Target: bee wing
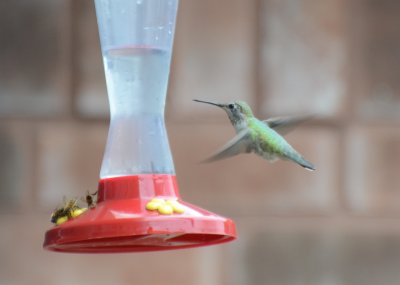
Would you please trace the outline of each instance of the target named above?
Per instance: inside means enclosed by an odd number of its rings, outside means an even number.
[[[313,118],[313,116],[309,115],[304,115],[306,116],[285,117],[277,117],[268,119],[263,121],[266,125],[273,129],[277,132],[282,135],[284,135],[291,131],[300,124]]]
[[[229,141],[214,154],[210,157],[203,161],[201,162],[212,162],[218,160],[224,159],[230,157],[243,153],[250,152],[251,150],[251,145],[250,134],[248,130],[247,129],[240,132],[233,138]]]

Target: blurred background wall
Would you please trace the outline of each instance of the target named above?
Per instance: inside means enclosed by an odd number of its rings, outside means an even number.
[[[42,250],[44,232],[51,227],[48,216],[64,196],[78,196],[96,188],[108,127],[108,105],[93,2],[57,0],[1,0],[0,8],[0,284],[208,284],[341,285],[400,284],[400,2],[395,0],[218,0],[182,0],[180,4],[167,104],[167,126],[181,193],[184,199],[212,211],[234,218],[237,224],[239,239],[233,243],[206,248],[157,253],[112,255],[77,255],[52,253]],[[287,139],[318,167],[314,174],[288,162],[278,162],[272,165],[252,155],[241,156],[211,164],[197,164],[234,135],[224,111],[192,102],[194,98],[224,102],[236,99],[247,100],[259,118],[281,115],[316,113],[319,117],[289,134]]]

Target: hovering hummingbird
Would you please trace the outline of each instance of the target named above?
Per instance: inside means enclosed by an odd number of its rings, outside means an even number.
[[[287,118],[284,117],[272,118],[262,121],[256,118],[253,114],[251,109],[247,103],[242,101],[237,101],[226,104],[222,104],[194,99],[193,101],[214,105],[223,109],[227,114],[232,124],[236,131],[236,136],[227,143],[213,155],[203,162],[210,162],[230,157],[242,153],[249,153],[253,152],[267,160],[272,162],[278,159],[286,160],[290,160],[311,171],[315,170],[314,165],[302,157],[282,136],[300,123],[308,119],[308,116]]]

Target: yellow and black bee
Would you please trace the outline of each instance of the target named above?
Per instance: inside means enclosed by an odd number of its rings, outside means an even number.
[[[88,209],[82,208],[77,205],[77,199],[70,199],[64,203],[64,206],[56,209],[52,214],[51,217],[51,222],[57,225],[59,225],[65,222],[70,219],[74,218],[78,216]]]

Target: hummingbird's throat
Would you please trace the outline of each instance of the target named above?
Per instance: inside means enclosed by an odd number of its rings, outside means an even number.
[[[246,128],[247,128],[247,124],[245,120],[235,120],[237,121],[232,121],[232,123],[237,133],[241,131]]]

